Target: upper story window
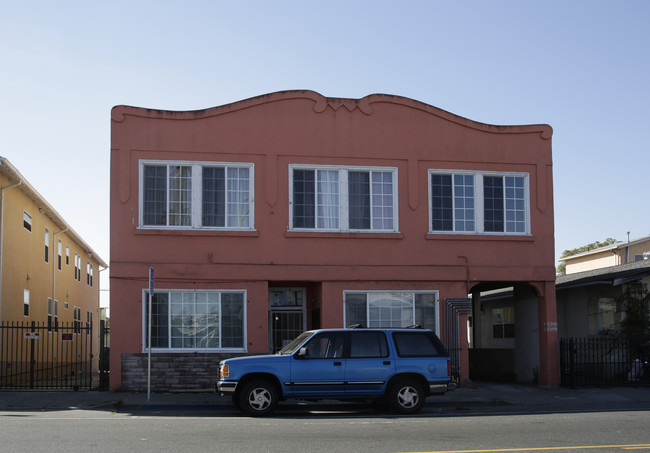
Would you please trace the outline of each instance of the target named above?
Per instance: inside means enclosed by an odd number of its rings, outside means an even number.
[[[44,259],[47,264],[49,261],[49,231],[46,227],[44,235]]]
[[[290,204],[291,230],[347,231],[394,232],[398,231],[397,170],[393,168],[337,167],[294,166],[290,166]]]
[[[66,259],[66,265],[69,265],[70,263],[70,250],[69,246],[66,246],[65,250],[66,252],[66,256],[65,261]]]
[[[30,232],[32,231],[32,219],[31,215],[24,211],[23,216],[23,224],[25,229]]]
[[[75,272],[75,277],[74,275],[75,280],[80,281],[81,281],[81,258],[76,252],[75,254],[74,260]]]
[[[62,268],[62,241],[60,240],[58,241],[58,245],[57,254],[58,252],[57,259],[57,266],[58,270],[61,270]]]
[[[87,285],[92,286],[93,286],[93,265],[89,262],[87,262]]]
[[[430,170],[429,175],[430,203],[430,233],[495,233],[521,235],[530,233],[529,183],[527,173],[501,173],[458,171]]]
[[[209,163],[140,161],[140,227],[164,227],[190,229],[253,229],[254,193],[253,164],[229,164]]]

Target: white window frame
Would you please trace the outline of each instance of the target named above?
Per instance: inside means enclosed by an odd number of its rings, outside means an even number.
[[[410,325],[416,325],[415,314],[415,296],[421,294],[430,294],[434,295],[435,332],[439,335],[440,333],[440,322],[439,299],[439,290],[345,290],[343,293],[343,312],[344,326],[348,326],[351,322],[346,319],[346,305],[345,303],[347,294],[362,294],[366,296],[376,294],[401,294],[410,295],[412,299],[412,321]],[[366,319],[370,319],[370,309],[367,298],[366,301]],[[366,324],[362,327],[368,327]]]
[[[33,228],[33,223],[32,216],[24,210],[23,215],[23,225],[25,229],[31,233]]]
[[[29,317],[30,313],[30,290],[24,289],[24,296],[23,300],[24,308],[23,314],[24,312],[24,317]],[[25,314],[25,313],[25,308],[27,312],[27,314]]]
[[[243,289],[203,290],[175,289],[155,289],[154,294],[187,293],[216,293],[220,295],[219,299],[221,304],[221,295],[226,294],[242,294],[243,333],[242,348],[174,348],[170,347],[166,348],[154,347],[150,348],[152,352],[178,353],[196,352],[209,353],[216,352],[220,353],[227,352],[247,352],[248,337],[247,332],[247,308],[248,304],[247,291]],[[148,351],[148,343],[147,314],[149,299],[149,290],[146,288],[142,288],[142,338],[143,352]],[[172,324],[169,318],[167,326],[167,337],[171,342],[172,334]],[[168,307],[168,315],[171,315],[171,311]],[[170,296],[167,303],[171,303],[171,298]],[[223,313],[220,310],[219,317]],[[222,330],[222,326],[220,326],[220,333]]]
[[[255,227],[254,209],[255,205],[255,186],[254,163],[232,162],[179,161],[153,160],[139,160],[139,229],[145,229],[194,230],[254,231]],[[150,225],[144,223],[144,170],[145,166],[178,166],[191,167],[191,224],[182,226],[169,225],[169,209],[165,225]],[[207,167],[225,168],[227,173],[229,168],[245,168],[249,169],[248,214],[248,226],[228,226],[228,210],[229,204],[226,200],[225,226],[202,226],[202,170]],[[167,204],[169,204],[169,184],[167,184]],[[228,197],[228,185],[226,181],[226,197]],[[166,179],[169,181],[169,172]]]
[[[93,285],[93,267],[92,263],[88,262],[87,263],[87,285],[92,287]]]
[[[45,228],[44,233],[44,259],[46,263],[49,263],[49,246],[50,238],[49,229]]]
[[[453,234],[476,235],[523,236],[531,235],[531,226],[530,213],[531,209],[530,190],[530,178],[529,173],[523,172],[504,172],[457,170],[449,169],[429,169],[428,174],[428,195],[429,217],[428,226],[429,234]],[[456,190],[453,181],[453,175],[470,175],[474,176],[474,225],[475,227],[473,231],[460,231],[455,229],[455,219],[452,220],[452,226],[453,230],[432,230],[433,217],[432,194],[432,175],[450,175],[452,178],[452,191]],[[525,224],[523,232],[514,232],[506,231],[506,220],[504,217],[504,231],[492,232],[494,231],[485,231],[484,206],[484,177],[512,177],[523,178],[524,182],[524,196]],[[452,214],[455,210],[455,206],[452,206]],[[454,202],[454,196],[452,192],[452,202]],[[504,194],[504,204],[505,206],[506,198]],[[506,213],[506,208],[504,207],[504,216]]]
[[[81,258],[76,252],[75,255],[74,263],[75,269],[75,276],[74,280],[81,281]]]
[[[289,230],[299,232],[338,232],[373,233],[399,233],[399,218],[398,169],[394,167],[349,166],[312,165],[304,164],[289,164]],[[317,212],[315,214],[315,228],[294,227],[294,170],[333,171],[338,172],[338,228],[318,228]],[[353,229],[349,227],[349,203],[348,176],[349,172],[390,172],[392,176],[392,213],[393,229],[373,228],[372,223],[373,219],[372,210],[372,192],[370,193],[371,205],[371,227],[367,229]],[[370,190],[372,190],[372,180],[370,180]],[[316,188],[315,197],[319,196]],[[314,209],[318,209],[315,202]]]

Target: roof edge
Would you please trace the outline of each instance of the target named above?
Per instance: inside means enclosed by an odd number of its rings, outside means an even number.
[[[182,111],[153,109],[124,105],[115,105],[111,111],[111,120],[119,123],[125,120],[125,116],[134,116],[146,118],[181,120],[191,120],[207,118],[268,103],[297,99],[306,99],[314,101],[314,111],[321,114],[328,106],[337,111],[341,106],[350,111],[358,109],[365,115],[371,115],[373,111],[372,104],[379,103],[391,103],[417,109],[437,116],[451,122],[480,131],[489,133],[506,134],[539,133],[541,138],[546,140],[552,138],[553,130],[549,124],[511,125],[497,125],[478,122],[416,100],[402,96],[378,93],[368,95],[360,99],[346,98],[326,97],[317,92],[310,90],[288,90],[270,93],[214,107],[203,109]]]
[[[11,180],[22,183],[19,187],[25,194],[31,198],[45,211],[45,215],[49,218],[77,242],[81,245],[85,252],[90,254],[98,263],[102,268],[108,268],[108,265],[90,246],[63,218],[49,203],[27,180],[10,162],[7,158],[0,156],[0,172],[4,174]]]

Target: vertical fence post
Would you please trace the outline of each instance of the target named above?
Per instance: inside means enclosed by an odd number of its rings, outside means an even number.
[[[33,338],[30,341],[30,389],[34,389],[34,378],[35,358],[35,342]],[[35,332],[35,321],[31,321],[31,332]]]

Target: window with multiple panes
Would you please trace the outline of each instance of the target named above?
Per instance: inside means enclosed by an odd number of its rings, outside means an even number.
[[[73,310],[74,328],[74,333],[79,334],[81,333],[81,308],[75,306]]]
[[[24,211],[23,216],[23,224],[24,228],[30,232],[32,231],[32,219],[31,215]]]
[[[44,235],[44,258],[46,263],[49,262],[49,231],[46,227]]]
[[[234,229],[249,230],[254,228],[254,196],[253,164],[229,163],[163,162],[141,161],[141,182],[140,223],[141,227],[167,227],[193,229]]]
[[[245,315],[246,311],[246,291],[210,291],[156,290],[152,298],[151,348],[175,350],[196,350],[215,349],[245,351],[246,347]],[[148,291],[143,291],[144,319],[143,326],[144,346],[148,349]]]
[[[62,268],[62,244],[61,240],[58,241],[57,260],[57,266],[58,270],[61,270]]]
[[[344,309],[345,317],[344,322],[346,326],[358,324],[363,327],[374,328],[399,328],[414,325],[420,325],[424,328],[436,331],[437,327],[436,318],[436,307],[438,295],[436,291],[426,292],[378,292],[374,291],[364,292],[350,291],[344,293]]]
[[[497,339],[510,338],[515,338],[515,330],[514,307],[506,307],[502,308],[492,309],[493,338]]]
[[[499,174],[483,172],[453,171],[445,171],[431,170],[429,174],[430,206],[430,233],[483,233],[526,234],[530,233],[528,174],[520,173],[511,173]]]
[[[24,316],[27,317],[29,316],[30,296],[30,291],[25,289],[24,292],[24,298],[23,302],[24,306]]]
[[[66,255],[65,262],[66,260],[66,265],[69,265],[70,263],[70,250],[69,246],[66,246],[65,251],[66,251]]]
[[[58,300],[51,301],[53,299],[49,298],[47,299],[48,317],[48,331],[58,330]]]
[[[76,253],[75,254],[74,260],[75,272],[75,280],[80,281],[81,281],[81,263],[82,261],[80,256]]]
[[[308,167],[293,165],[290,169],[290,194],[291,230],[353,231],[396,232],[398,228],[397,170],[393,168],[337,167]]]
[[[87,285],[92,286],[93,286],[93,265],[89,262],[87,262]]]

